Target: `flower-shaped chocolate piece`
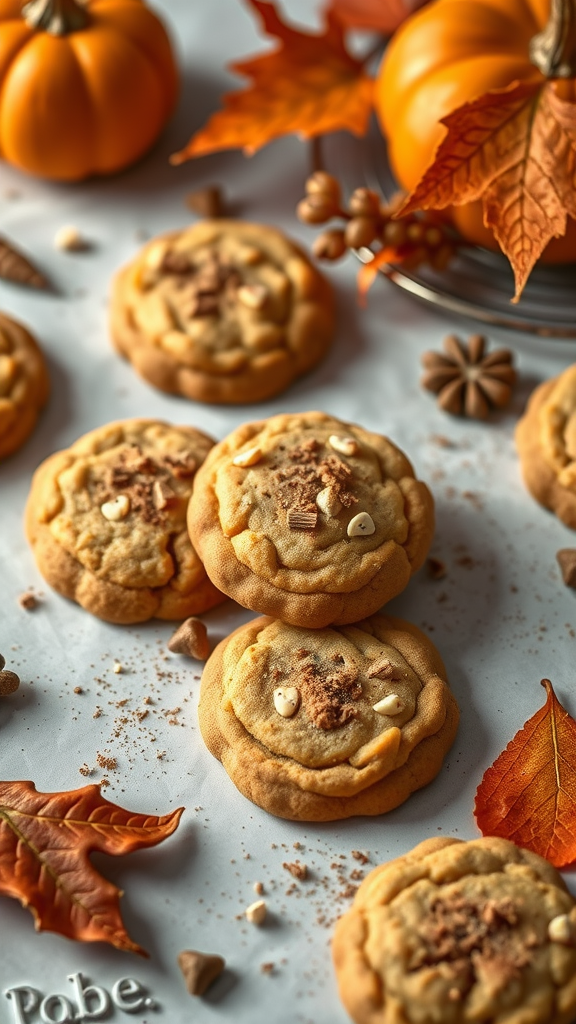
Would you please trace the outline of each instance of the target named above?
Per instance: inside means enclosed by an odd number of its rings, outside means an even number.
[[[501,348],[485,355],[486,341],[482,336],[473,334],[465,345],[455,335],[449,335],[443,340],[444,353],[428,352],[423,354],[422,361],[425,371],[421,381],[422,386],[438,395],[438,404],[446,412],[478,419],[487,419],[491,407],[501,408],[507,405],[511,397],[512,387],[516,379],[516,372],[512,365],[513,354],[510,350]]]

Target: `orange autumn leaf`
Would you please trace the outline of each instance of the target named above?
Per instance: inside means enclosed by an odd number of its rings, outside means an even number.
[[[177,828],[183,808],[161,817],[132,813],[104,799],[97,784],[66,792],[45,794],[37,792],[33,782],[18,782],[0,782],[0,894],[15,898],[32,911],[37,931],[50,931],[84,942],[102,941],[124,950],[146,955],[145,951],[130,939],[123,925],[119,908],[120,891],[103,877],[90,863],[89,853],[96,851],[118,856],[159,844]]]
[[[558,701],[549,680],[541,680],[547,691],[547,702],[520,730],[484,775],[476,794],[475,813],[478,825],[483,835],[503,837],[544,857],[559,869],[576,862],[576,723]]]
[[[441,121],[448,130],[431,164],[401,210],[401,214],[421,209],[441,209],[482,199],[485,225],[490,227],[512,266],[517,284],[514,301],[518,301],[532,268],[550,240],[565,234],[568,215],[576,218],[576,191],[574,184],[576,157],[576,105],[559,98],[553,82],[545,83],[540,76],[512,84],[508,88],[489,92],[454,111]]]
[[[177,165],[190,158],[229,148],[242,148],[246,154],[251,154],[275,138],[292,132],[306,138],[344,129],[362,136],[366,131],[372,107],[373,81],[365,72],[362,61],[353,58],[346,49],[342,24],[329,12],[325,30],[319,34],[295,30],[282,21],[273,4],[264,0],[249,0],[267,34],[277,40],[278,45],[273,51],[231,65],[231,70],[250,79],[250,85],[241,91],[224,96],[224,109],[214,114],[203,128],[195,134],[186,147],[170,159]]]
[[[329,0],[328,9],[347,28],[363,29],[375,31],[388,35],[395,31],[398,26],[415,10],[424,4],[427,0]]]
[[[404,256],[401,248],[393,246],[387,246],[376,252],[373,259],[364,264],[360,269],[357,276],[358,292],[359,301],[360,305],[365,305],[367,294],[379,272],[380,268],[391,263],[397,264],[402,262]]]

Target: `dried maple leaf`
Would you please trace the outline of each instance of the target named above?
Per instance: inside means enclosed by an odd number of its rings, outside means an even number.
[[[576,161],[576,105],[558,97],[553,81],[542,84],[542,77],[538,76],[486,94],[454,111],[442,120],[448,131],[437,150],[434,160],[401,210],[401,214],[420,209],[439,209],[483,199],[485,225],[492,229],[500,246],[509,259],[515,275],[516,289],[514,301],[518,301],[533,266],[552,237],[561,237],[566,231],[567,214],[576,218],[576,191],[574,184]]]
[[[89,860],[89,853],[96,851],[118,856],[158,844],[176,830],[183,808],[161,817],[132,813],[104,799],[97,784],[66,792],[45,794],[37,792],[32,782],[0,782],[0,893],[17,899],[33,913],[37,931],[48,930],[81,941],[104,941],[120,949],[148,955],[130,939],[123,925],[119,908],[120,891],[98,873]]]
[[[252,80],[249,88],[224,96],[224,110],[215,113],[182,151],[173,155],[171,161],[177,165],[190,158],[229,148],[241,148],[250,155],[276,137],[295,132],[305,139],[344,128],[359,136],[365,133],[372,107],[373,81],[364,70],[363,62],[352,57],[346,49],[342,24],[328,12],[326,29],[320,34],[299,31],[288,26],[279,17],[274,4],[260,0],[249,0],[250,5],[258,15],[267,34],[277,39],[280,45],[272,52],[233,64],[230,69]]]
[[[504,837],[544,857],[559,869],[576,861],[576,723],[558,701],[549,680],[541,680],[547,691],[547,702],[520,730],[484,775],[476,794],[475,813],[478,825],[483,835]]]
[[[380,32],[389,36],[412,12],[424,4],[427,0],[329,0],[328,9],[346,28],[366,29]]]

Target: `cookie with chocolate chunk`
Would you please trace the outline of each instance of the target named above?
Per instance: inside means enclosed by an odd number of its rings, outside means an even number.
[[[115,345],[143,377],[160,389],[204,402],[234,404],[260,401],[283,391],[294,379],[315,366],[329,348],[335,326],[331,287],[298,247],[277,230],[263,225],[219,219],[203,221],[153,240],[114,279],[111,309],[111,333]]]
[[[263,616],[243,625],[217,647],[204,668],[198,714],[201,730],[208,748],[220,760],[237,788],[248,798],[271,813],[287,819],[320,821],[379,814],[393,809],[436,776],[456,733],[459,709],[446,681],[445,666],[433,645],[416,627],[399,619],[376,615],[354,625],[312,631]]]
[[[25,442],[33,430],[40,412],[47,400],[49,392],[49,378],[43,355],[33,336],[19,323],[0,313],[0,460],[12,454]]]
[[[332,948],[341,999],[356,1024],[398,1024],[402,1022],[457,1024],[474,1021],[506,1024],[572,1024],[576,1010],[576,903],[558,872],[541,857],[500,838],[484,838],[466,842],[451,838],[432,838],[421,843],[407,854],[373,870],[362,882],[351,909],[337,922]]]
[[[554,512],[568,526],[576,530],[576,364],[572,364],[559,376],[543,383],[532,394],[526,412],[517,425],[516,440],[524,479],[529,491],[540,504]]]
[[[216,586],[244,606],[294,624],[317,628],[356,621],[373,613],[404,588],[425,559],[434,531],[433,500],[426,485],[416,480],[408,459],[389,439],[323,413],[282,414],[238,428],[213,449],[197,475],[188,520],[191,538]]]
[[[27,534],[41,572],[51,586],[98,617],[114,623],[134,623],[152,618],[181,619],[204,611],[223,600],[223,596],[210,581],[186,531],[186,512],[195,473],[214,442],[206,435],[191,427],[175,426],[156,420],[137,419],[112,423],[86,434],[69,448],[55,454],[42,463],[34,475],[26,513]]]

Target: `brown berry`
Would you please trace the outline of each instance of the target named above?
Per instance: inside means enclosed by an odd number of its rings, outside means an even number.
[[[344,232],[338,229],[334,229],[325,231],[316,238],[312,246],[313,253],[318,259],[336,260],[343,256],[347,249]]]
[[[357,188],[352,194],[349,203],[349,212],[356,217],[378,217],[380,212],[380,199],[378,194],[366,188]]]
[[[312,224],[317,224],[324,223],[336,214],[338,210],[337,204],[331,197],[318,193],[320,194],[309,195],[298,203],[296,210],[298,218],[305,223]]]
[[[377,226],[374,218],[361,216],[352,218],[345,227],[345,241],[349,248],[358,248],[370,245],[377,235]]]
[[[324,171],[316,171],[312,176],[307,179],[305,186],[306,194],[310,196],[318,194],[331,198],[337,205],[340,201],[341,192],[340,186],[336,178]]]
[[[406,231],[406,224],[401,221],[390,221],[385,226],[382,237],[385,245],[395,246],[399,246],[405,243],[407,238]]]

